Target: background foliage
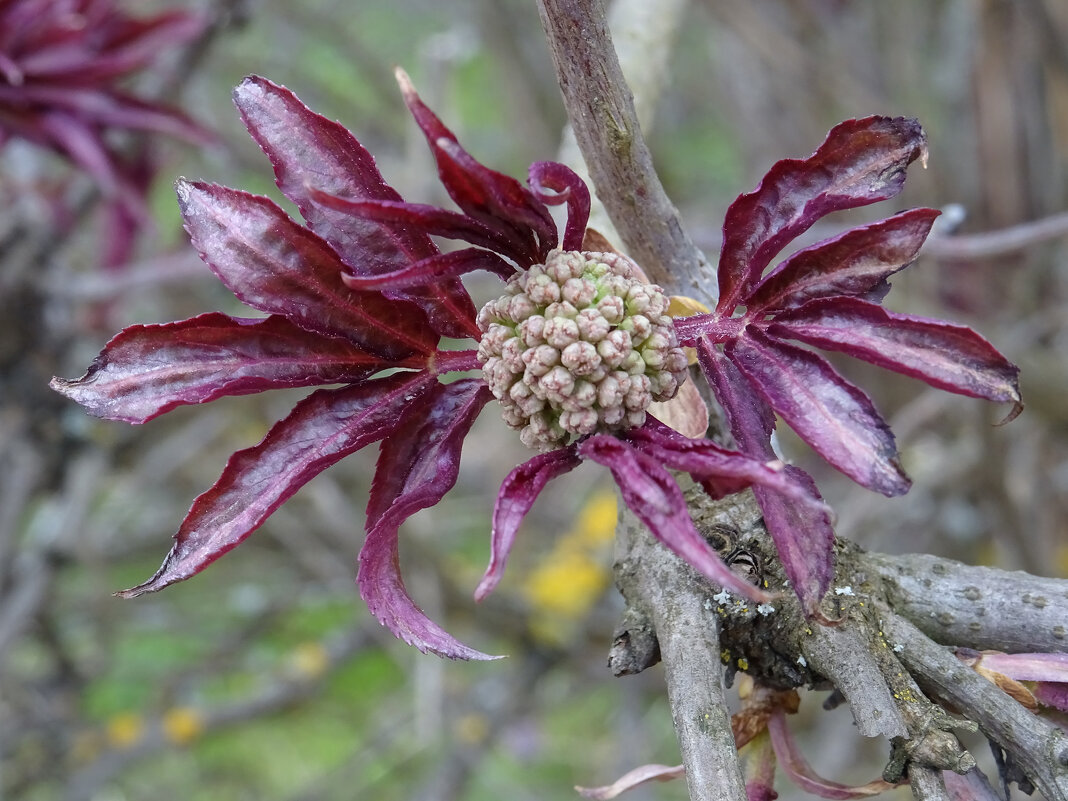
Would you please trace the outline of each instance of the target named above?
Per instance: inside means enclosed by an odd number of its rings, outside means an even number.
[[[155,226],[126,270],[102,273],[93,219],[52,214],[58,199],[84,197],[88,185],[50,157],[14,141],[0,152],[0,392],[0,794],[18,799],[420,799],[573,798],[572,784],[603,784],[639,762],[678,760],[657,672],[616,681],[602,667],[619,604],[609,589],[613,514],[599,471],[582,468],[535,506],[499,592],[477,607],[469,599],[486,559],[492,493],[523,449],[490,414],[480,421],[455,491],[408,524],[403,545],[409,586],[427,610],[468,642],[511,659],[490,664],[454,664],[420,656],[373,624],[352,582],[370,470],[369,455],[346,460],[298,494],[241,549],[193,581],[130,603],[109,595],[152,574],[189,502],[213,480],[230,452],[255,442],[301,393],[228,399],[133,428],[91,420],[46,389],[48,376],[77,374],[113,332],[128,324],[176,319],[210,307],[238,311],[184,241],[170,183],[180,173],[275,196],[267,163],[244,132],[228,91],[247,73],[260,73],[295,90],[310,106],[350,127],[377,157],[385,177],[409,198],[442,203],[427,154],[391,80],[392,65],[403,64],[422,93],[480,160],[512,175],[555,153],[564,121],[534,5],[524,0],[404,0],[359,2],[249,2],[192,63],[178,98],[191,113],[220,134],[222,145],[196,151],[168,142],[151,195]],[[649,140],[668,188],[702,247],[714,252],[725,205],[781,157],[807,155],[838,120],[874,113],[917,115],[929,133],[930,167],[914,171],[899,206],[942,205],[947,229],[897,284],[895,308],[972,324],[1021,366],[1026,413],[1006,429],[991,428],[999,410],[871,371],[862,378],[896,431],[914,487],[907,499],[887,500],[853,487],[789,441],[785,446],[814,474],[839,514],[838,532],[874,549],[929,553],[1068,577],[1068,408],[1063,401],[1068,385],[1068,258],[1063,237],[992,255],[990,241],[968,237],[1056,214],[1068,206],[1068,8],[1055,0],[897,0],[892,5],[840,0],[706,0],[688,10]],[[881,768],[886,746],[852,736],[848,710],[820,713],[818,696],[801,707],[812,733],[803,746],[817,768],[844,781],[867,781]],[[632,798],[682,799],[682,785],[636,791]]]

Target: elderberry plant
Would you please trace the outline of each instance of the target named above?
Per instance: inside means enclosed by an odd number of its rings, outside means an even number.
[[[81,379],[52,381],[55,388],[101,417],[140,424],[177,406],[276,388],[342,384],[307,396],[255,446],[232,455],[219,480],[195,501],[157,575],[120,595],[130,598],[188,578],[240,543],[309,479],[351,453],[380,442],[358,572],[359,590],[373,613],[399,637],[423,650],[454,658],[490,658],[456,640],[425,616],[408,595],[398,570],[398,528],[411,514],[438,502],[456,481],[462,441],[482,408],[495,398],[506,423],[538,454],[505,477],[492,515],[490,564],[475,593],[481,599],[497,585],[521,521],[547,483],[588,459],[609,467],[625,502],[654,535],[716,584],[760,601],[766,594],[728,569],[696,529],[671,470],[689,473],[713,498],[753,486],[790,578],[807,611],[814,616],[832,572],[830,515],[808,475],[779,461],[769,446],[775,411],[832,464],[864,485],[894,495],[908,489],[889,431],[867,397],[815,354],[784,339],[848,353],[961,394],[1019,403],[1015,369],[991,345],[967,328],[893,314],[879,307],[889,276],[912,262],[937,213],[920,208],[794,253],[764,278],[764,270],[782,248],[826,213],[894,197],[908,167],[924,150],[923,132],[914,121],[876,117],[842,123],[810,159],[776,164],[757,190],[738,199],[728,211],[720,275],[721,302],[713,312],[675,320],[667,315],[669,300],[623,255],[584,249],[590,192],[569,168],[549,161],[531,165],[528,186],[477,163],[419,98],[404,72],[397,71],[403,95],[435,158],[440,178],[459,212],[406,201],[382,179],[371,156],[345,128],[310,111],[286,88],[253,76],[235,90],[235,101],[249,131],[274,165],[276,183],[305,218],[301,226],[269,199],[212,184],[180,180],[177,189],[186,229],[205,262],[239,299],[268,316],[250,319],[210,313],[170,324],[129,327],[111,340]],[[727,413],[739,451],[682,435],[649,412],[651,402],[672,397],[688,371],[683,345],[694,347],[712,390]],[[506,281],[502,295],[477,311],[459,276],[475,270],[489,271]],[[567,223],[560,233],[547,207],[567,206]],[[432,237],[460,240],[468,246],[442,253]],[[478,346],[457,350],[456,339]]]

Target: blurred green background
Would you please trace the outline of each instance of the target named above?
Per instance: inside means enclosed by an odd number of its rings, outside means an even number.
[[[241,309],[185,244],[170,183],[180,174],[278,197],[268,163],[244,132],[228,98],[231,87],[252,72],[286,85],[314,109],[347,125],[375,156],[385,176],[410,200],[445,203],[428,155],[393,83],[392,68],[403,65],[427,101],[481,162],[521,177],[530,161],[554,158],[565,120],[533,0],[264,0],[231,5],[233,16],[182,76],[180,104],[221,136],[221,146],[197,151],[167,142],[151,197],[155,223],[125,271],[98,271],[99,231],[91,215],[59,231],[40,190],[72,174],[52,157],[16,143],[0,152],[3,234],[21,230],[34,247],[0,249],[0,287],[30,281],[38,306],[24,309],[16,361],[6,361],[0,425],[0,797],[30,801],[137,801],[150,798],[226,801],[572,799],[574,785],[606,784],[638,763],[679,761],[658,670],[616,681],[604,666],[620,603],[610,588],[615,499],[603,472],[587,466],[545,493],[527,522],[501,588],[477,607],[470,597],[488,557],[488,523],[496,488],[524,450],[489,411],[477,423],[458,484],[443,503],[406,523],[401,539],[407,585],[427,612],[467,642],[508,660],[463,665],[426,657],[392,639],[367,613],[353,582],[373,452],[350,458],[313,481],[243,545],[200,576],[157,595],[123,603],[110,594],[151,576],[192,499],[213,483],[230,452],[254,444],[302,393],[279,392],[181,409],[139,428],[93,420],[46,388],[48,376],[78,376],[112,334],[124,326]],[[663,178],[695,238],[714,258],[723,211],[778,158],[808,155],[836,121],[873,113],[917,115],[929,133],[929,167],[914,166],[905,194],[862,219],[917,205],[947,207],[955,221],[895,285],[893,308],[972,324],[1022,367],[1026,414],[1006,428],[992,428],[1001,410],[843,362],[889,418],[916,486],[906,499],[886,500],[851,486],[790,440],[784,447],[815,476],[839,513],[838,532],[876,550],[935,552],[964,560],[1068,577],[1067,265],[1064,237],[994,254],[973,236],[1064,212],[1068,193],[1068,7],[1057,0],[706,0],[686,9],[648,136]],[[888,746],[856,738],[847,709],[822,713],[818,694],[802,703],[803,748],[816,767],[839,781],[868,781],[880,771]],[[686,789],[680,782],[634,791],[634,799],[683,799]],[[783,781],[781,798],[805,797]]]

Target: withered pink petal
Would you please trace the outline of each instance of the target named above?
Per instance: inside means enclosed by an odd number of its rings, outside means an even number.
[[[738,197],[726,212],[719,269],[720,300],[717,309],[728,316],[751,290],[773,258],[791,241],[828,213],[869,204],[895,196],[901,189],[908,164],[926,154],[926,137],[916,120],[903,118],[869,117],[840,123],[831,130],[823,144],[807,159],[787,159],[774,164],[755,191]]]
[[[366,291],[385,291],[423,286],[448,278],[482,270],[506,279],[516,271],[495,253],[477,248],[467,248],[430,257],[393,272],[367,276],[342,273],[342,281],[352,289]]]
[[[828,780],[816,774],[800,752],[786,722],[785,713],[780,709],[773,711],[768,721],[768,729],[776,756],[779,764],[792,781],[805,791],[824,798],[841,800],[873,797],[894,788],[893,785],[881,779],[877,779],[860,786],[851,786]]]
[[[560,247],[566,251],[577,251],[583,249],[583,241],[589,220],[591,204],[591,197],[589,189],[579,175],[565,165],[555,162],[534,162],[528,170],[528,181],[536,196],[545,204],[556,205],[566,202],[568,211],[564,235]]]
[[[812,299],[844,295],[881,300],[889,288],[887,278],[907,266],[914,260],[940,211],[920,208],[907,211],[873,224],[852,229],[832,239],[826,240],[793,254],[762,280],[745,300],[748,315],[765,314],[798,307]]]
[[[770,596],[740,577],[729,568],[694,526],[683,494],[669,472],[655,459],[645,454],[638,448],[613,436],[601,434],[586,439],[578,446],[579,455],[607,466],[613,475],[625,503],[657,539],[716,585],[757,602],[770,601]]]
[[[749,325],[745,334],[726,346],[724,353],[752,383],[768,403],[799,436],[831,464],[861,485],[889,496],[904,494],[911,485],[900,465],[893,435],[867,395],[836,372],[826,360],[816,354],[773,338]]]
[[[416,353],[430,353],[438,340],[419,308],[410,303],[390,299],[378,292],[357,292],[346,287],[341,279],[344,266],[327,243],[288,217],[283,210],[267,198],[216,185],[181,180],[176,185],[179,203],[190,238],[206,263],[239,299],[260,311],[282,315],[306,330],[325,335],[348,338],[362,348],[383,358],[401,359]]]
[[[475,418],[492,395],[480,379],[462,379],[447,385],[437,384],[417,399],[396,421],[394,431],[383,441],[367,508],[368,538],[360,554],[358,580],[361,595],[376,618],[398,637],[421,650],[449,658],[484,659],[491,657],[462,645],[429,620],[410,598],[399,575],[397,541],[399,526],[414,513],[438,502],[456,482],[463,440]]]
[[[157,590],[191,577],[243,541],[283,503],[312,478],[346,456],[390,434],[405,410],[415,404],[437,381],[426,373],[397,373],[391,376],[333,390],[318,390],[297,404],[288,417],[273,426],[261,443],[232,455],[218,481],[195,501],[174,538],[175,543],[157,573],[145,583],[117,594],[128,599]]]
[[[987,651],[981,653],[976,665],[995,671],[1015,680],[1068,683],[1068,653],[1019,653],[1011,654]]]
[[[1041,681],[1036,684],[1033,693],[1035,698],[1041,705],[1059,710],[1063,712],[1068,712],[1068,683],[1062,682]]]
[[[747,801],[774,801],[779,797],[774,788],[777,761],[770,737],[766,731],[761,731],[739,754],[745,756],[745,777]]]
[[[836,298],[811,301],[798,309],[779,315],[767,329],[774,337],[794,339],[825,349],[837,351],[920,380],[946,391],[999,402],[1019,403],[1018,370],[985,339],[966,326],[890,312],[876,304],[853,298]]]
[[[1002,801],[1000,794],[992,788],[987,778],[977,766],[963,775],[950,771],[943,771],[942,776],[951,801]]]
[[[502,483],[494,507],[491,535],[491,555],[489,564],[474,594],[475,599],[481,601],[496,587],[504,571],[506,562],[520,525],[540,493],[551,480],[570,471],[581,463],[574,445],[537,455],[513,469]]]
[[[408,107],[424,135],[435,158],[443,186],[462,211],[511,239],[517,238],[527,243],[527,259],[519,265],[523,267],[543,261],[548,252],[558,244],[556,225],[544,204],[529,190],[513,178],[483,166],[462,148],[454,135],[420,99],[406,73],[398,67],[396,76]]]
[[[799,503],[773,490],[755,485],[754,493],[762,510],[766,527],[773,540],[787,575],[807,616],[816,616],[822,599],[834,575],[834,535],[831,516],[826,507],[816,506],[822,499],[811,477],[796,467],[786,466],[785,475],[813,500],[808,503]],[[702,341],[698,349],[701,365],[728,418],[736,440],[744,451],[759,458],[768,459],[775,458],[769,439],[775,422],[772,411],[734,364],[715,348]]]
[[[633,769],[622,776],[610,785],[589,788],[580,786],[575,788],[581,797],[597,801],[609,801],[630,790],[642,785],[653,781],[662,782],[678,779],[685,775],[684,765],[669,766],[658,764],[646,764]]]
[[[428,618],[411,598],[403,582],[399,567],[398,534],[396,526],[388,518],[370,529],[360,554],[358,579],[361,595],[376,618],[401,640],[425,653],[432,653],[441,657],[462,660],[494,660],[502,657],[487,654],[465,645]]]
[[[401,201],[401,196],[383,180],[373,158],[351,133],[341,125],[309,110],[290,90],[254,75],[245,79],[234,91],[234,101],[248,130],[271,161],[279,188],[298,208],[311,229],[328,241],[351,271],[358,274],[388,273],[439,253],[428,233],[417,226],[384,224],[316,204],[310,197],[310,188],[341,198]],[[426,312],[435,330],[442,335],[460,338],[479,335],[474,320],[476,310],[461,281],[447,278],[429,287],[409,290],[401,296],[412,300]]]
[[[51,387],[84,406],[90,415],[141,424],[180,405],[204,403],[224,396],[248,394],[278,388],[357,382],[388,366],[418,366],[417,361],[403,365],[368,354],[346,339],[324,337],[307,331],[276,315],[262,319],[233,318],[219,313],[208,313],[177,323],[132,326],[117,334],[105,347],[83,377],[75,380],[53,379]]]

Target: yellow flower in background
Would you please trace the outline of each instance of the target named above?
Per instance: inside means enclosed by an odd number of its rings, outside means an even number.
[[[144,721],[137,713],[119,713],[108,720],[106,728],[108,740],[112,746],[118,749],[130,748],[142,739],[144,732]]]
[[[177,745],[186,745],[197,739],[204,731],[204,723],[202,715],[195,709],[188,707],[177,707],[169,710],[163,716],[161,723],[162,730],[169,741]]]
[[[524,583],[522,593],[532,609],[532,629],[536,637],[550,644],[559,645],[569,639],[577,622],[581,620],[611,583],[610,561],[605,554],[614,538],[617,519],[616,497],[612,491],[600,490],[592,495],[580,512],[574,526],[562,536]]]

